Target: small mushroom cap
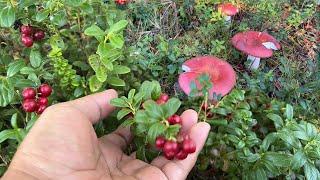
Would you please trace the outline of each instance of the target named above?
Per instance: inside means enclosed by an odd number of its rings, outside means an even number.
[[[232,16],[238,13],[239,11],[239,10],[236,6],[231,3],[222,3],[224,4],[219,4],[218,6],[218,10],[220,10],[223,14],[228,16]]]
[[[280,49],[281,47],[279,43],[275,38],[268,34],[264,32],[250,31],[246,31],[248,32],[240,32],[233,36],[231,40],[234,47],[239,50],[249,55],[261,58],[265,58],[270,57],[273,55],[273,49]],[[270,46],[273,42],[274,46],[275,47],[266,47],[266,43]]]
[[[196,83],[198,89],[201,89],[200,83],[198,81],[198,77],[203,74],[208,74],[213,85],[213,87],[209,90],[210,96],[209,98],[212,99],[213,97],[213,93],[219,94],[223,96],[230,92],[236,83],[236,74],[234,70],[231,65],[227,62],[218,58],[211,56],[199,56],[201,57],[196,57],[186,61],[182,66],[182,69],[187,71],[179,75],[179,84],[182,90],[188,95],[190,94],[191,90],[190,86],[192,82]]]

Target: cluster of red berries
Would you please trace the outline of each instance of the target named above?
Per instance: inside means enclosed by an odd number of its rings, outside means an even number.
[[[127,0],[115,0],[115,3],[119,5],[123,5],[127,3]]]
[[[33,88],[29,87],[24,89],[22,92],[23,101],[22,106],[24,111],[27,112],[35,112],[38,114],[42,114],[43,111],[47,108],[48,104],[48,98],[51,94],[52,93],[52,89],[49,85],[45,84],[41,84],[37,90]]]
[[[38,41],[42,40],[45,36],[45,35],[44,31],[40,30],[34,30],[32,26],[28,25],[22,25],[20,29],[21,35],[21,40],[23,44],[27,47],[31,47],[33,45],[34,41]]]
[[[170,140],[166,140],[164,137],[160,136],[156,138],[156,143],[155,143],[157,148],[163,151],[164,156],[169,160],[171,160],[175,158],[179,160],[182,160],[187,158],[188,154],[191,154],[195,152],[196,150],[196,145],[194,141],[188,136],[185,136],[182,140],[178,141]]]

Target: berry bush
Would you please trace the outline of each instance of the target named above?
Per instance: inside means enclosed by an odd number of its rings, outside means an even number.
[[[136,151],[138,158],[147,162],[161,154],[168,159],[183,160],[196,151],[195,143],[198,139],[192,139],[181,131],[181,121],[180,114],[185,110],[191,108],[198,112],[199,120],[207,122],[211,125],[210,134],[194,168],[187,179],[301,179],[316,180],[320,179],[320,71],[320,53],[319,0],[267,0],[263,1],[249,0],[94,0],[58,0],[18,1],[0,1],[0,176],[5,172],[17,148],[40,115],[48,106],[112,88],[118,91],[120,97],[110,101],[117,109],[109,118],[94,125],[97,135],[101,136],[112,131],[119,126],[129,127],[134,135],[133,141],[125,151],[129,153]]]

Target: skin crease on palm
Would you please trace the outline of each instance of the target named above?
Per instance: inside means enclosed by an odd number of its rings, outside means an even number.
[[[22,143],[19,147],[6,173],[2,179],[5,180],[11,180],[24,179],[29,180],[38,179],[99,180],[97,179],[106,180],[132,180],[181,180],[185,179],[195,163],[198,155],[204,144],[211,126],[204,122],[197,123],[197,113],[192,110],[187,110],[181,115],[182,119],[182,132],[189,134],[191,138],[195,140],[197,149],[195,153],[191,154],[184,160],[167,160],[162,156],[158,157],[148,164],[135,158],[135,154],[127,155],[122,151],[132,139],[129,129],[119,129],[112,133],[98,139],[92,125],[105,117],[115,109],[108,102],[117,96],[116,90],[108,90],[103,92],[72,101],[51,106],[42,114]]]

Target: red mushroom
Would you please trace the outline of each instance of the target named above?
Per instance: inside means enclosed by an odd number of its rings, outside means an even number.
[[[267,58],[272,56],[273,54],[273,50],[277,50],[281,48],[281,47],[279,43],[275,38],[268,34],[264,32],[250,31],[246,31],[248,32],[242,32],[238,33],[232,37],[232,43],[235,48],[247,54],[248,55],[249,69],[258,69],[260,62],[260,58]]]
[[[233,16],[239,12],[239,10],[236,6],[231,3],[222,3],[224,4],[219,4],[218,6],[218,10],[221,11],[222,14],[226,16],[225,18],[226,22],[230,23],[231,21],[231,16]]]
[[[188,95],[189,95],[191,91],[190,84],[195,81],[198,89],[201,89],[200,83],[198,81],[198,77],[203,74],[208,74],[213,85],[213,86],[209,91],[209,99],[213,99],[213,92],[217,95],[221,95],[223,96],[230,92],[235,85],[236,81],[236,74],[234,70],[231,65],[227,62],[216,57],[210,56],[199,56],[201,57],[196,57],[186,61],[182,66],[182,68],[185,72],[179,75],[179,84],[182,90]]]

